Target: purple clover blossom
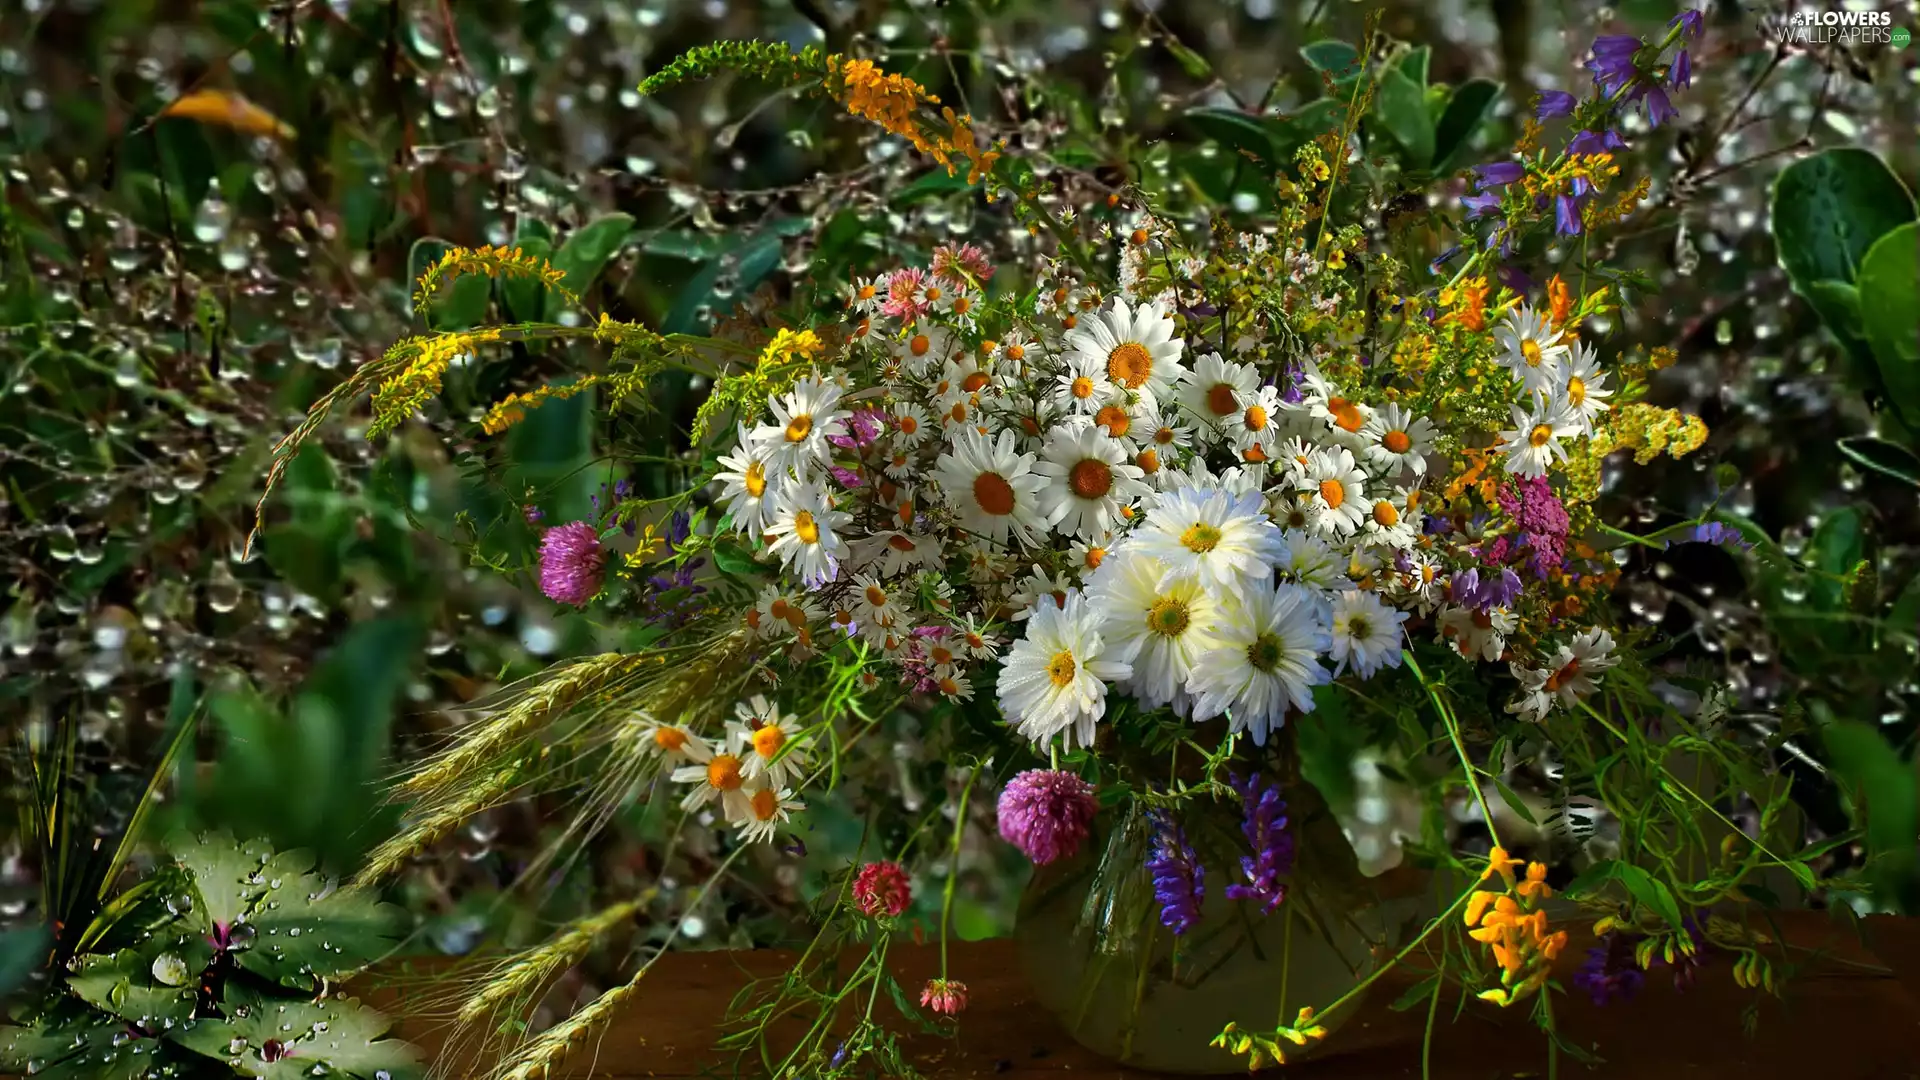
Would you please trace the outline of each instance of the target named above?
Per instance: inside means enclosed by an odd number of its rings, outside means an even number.
[[[585,607],[600,590],[605,558],[598,531],[591,523],[576,521],[547,530],[542,540],[539,555],[539,581],[542,592],[553,601],[579,607]]]
[[[1176,935],[1184,935],[1199,921],[1204,894],[1204,871],[1181,826],[1165,810],[1152,810],[1146,815],[1154,830],[1153,844],[1146,861],[1146,868],[1152,878],[1156,901],[1161,905],[1161,922]]]
[[[839,466],[829,466],[828,472],[842,487],[850,490],[862,487],[864,482],[859,473],[854,470]]]
[[[1473,167],[1476,185],[1480,189],[1506,186],[1525,177],[1526,171],[1524,164],[1514,161],[1490,163]]]
[[[1533,552],[1530,564],[1537,577],[1545,578],[1549,572],[1564,565],[1566,539],[1570,531],[1570,520],[1563,504],[1545,476],[1515,480],[1502,487],[1497,494],[1501,509],[1519,531],[1521,541]],[[1504,562],[1506,552],[1503,548],[1499,560]]]
[[[863,408],[852,411],[846,419],[846,434],[828,436],[828,442],[842,449],[859,449],[872,444],[886,427],[886,416],[879,409]]]
[[[1291,871],[1294,858],[1294,841],[1290,831],[1279,784],[1262,782],[1258,775],[1248,774],[1228,781],[1241,796],[1244,806],[1243,831],[1253,854],[1241,857],[1241,870],[1248,881],[1226,885],[1225,895],[1230,899],[1261,901],[1263,914],[1271,914],[1286,897],[1286,885],[1279,879]]]
[[[1575,987],[1588,993],[1595,1006],[1606,1006],[1609,1002],[1631,1000],[1644,985],[1644,976],[1634,958],[1635,947],[1640,939],[1639,935],[1613,932],[1605,935],[1601,941],[1589,949],[1585,963],[1573,977]]]
[[[1570,116],[1577,104],[1577,99],[1570,92],[1555,90],[1542,91],[1536,111],[1536,119],[1542,121]]]
[[[1044,865],[1076,853],[1086,839],[1097,810],[1093,786],[1074,774],[1059,770],[1031,769],[1014,776],[1001,791],[997,805],[998,830],[1001,837],[1026,854],[1035,865]]]

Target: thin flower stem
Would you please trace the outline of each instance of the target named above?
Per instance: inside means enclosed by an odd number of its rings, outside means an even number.
[[[1284,904],[1283,945],[1281,963],[1281,975],[1279,1001],[1279,1025],[1286,1025],[1289,1019],[1287,1011],[1292,939],[1294,918],[1294,904]]]
[[[1397,966],[1450,918],[1463,907],[1478,888],[1478,879],[1456,898],[1452,905],[1428,924],[1421,933],[1404,947],[1388,962],[1378,967],[1365,978],[1324,1009],[1318,1011],[1314,1016],[1322,1021],[1338,1009],[1364,992],[1372,983]]]
[[[1490,810],[1480,786],[1475,778],[1476,770],[1467,754],[1459,732],[1458,723],[1451,710],[1439,696],[1436,685],[1429,680],[1419,666],[1410,649],[1402,650],[1402,656],[1409,668],[1420,681],[1447,728],[1449,737],[1462,765],[1466,781],[1482,814],[1492,841],[1496,846],[1502,846]]]
[[[948,944],[951,909],[958,875],[961,849],[971,792],[978,777],[978,766],[969,771],[965,785],[961,792],[957,809],[952,844],[952,853],[944,889],[940,926],[941,963],[940,971],[942,980],[948,977]]]
[[[1446,984],[1440,972],[1436,972],[1435,983],[1431,997],[1423,1037],[1421,1060],[1421,1080],[1431,1080],[1431,1053],[1438,1006],[1442,991]]]

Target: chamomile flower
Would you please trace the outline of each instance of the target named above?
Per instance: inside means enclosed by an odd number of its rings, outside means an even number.
[[[1418,517],[1405,511],[1401,503],[1392,498],[1382,496],[1376,493],[1362,522],[1361,537],[1367,543],[1402,549],[1411,548],[1418,539]]]
[[[1078,353],[1068,357],[1063,371],[1055,377],[1052,404],[1062,412],[1074,415],[1092,416],[1103,406],[1114,399],[1114,388],[1106,373],[1104,362]]]
[[[776,422],[756,428],[752,436],[765,447],[769,467],[782,474],[791,469],[805,478],[814,467],[826,465],[832,452],[828,437],[843,434],[850,411],[838,408],[845,391],[836,383],[813,374],[799,380],[788,394],[769,401]]]
[[[1216,624],[1216,643],[1199,655],[1188,687],[1194,696],[1192,719],[1199,722],[1228,712],[1233,732],[1248,731],[1256,745],[1264,745],[1269,732],[1282,724],[1289,710],[1308,712],[1314,708],[1313,687],[1331,681],[1331,674],[1318,660],[1332,645],[1317,599],[1305,589],[1289,584],[1251,586],[1225,607]]]
[[[1009,604],[1015,609],[1014,620],[1021,621],[1030,619],[1037,609],[1046,607],[1063,608],[1076,590],[1072,577],[1065,572],[1050,573],[1039,565],[1034,565],[1028,574],[1018,582],[1008,599]]]
[[[1507,608],[1493,608],[1484,612],[1465,607],[1448,605],[1442,608],[1438,620],[1441,638],[1450,642],[1460,655],[1469,660],[1496,661],[1505,653],[1506,638],[1518,625],[1517,617]]]
[[[1038,494],[1047,484],[1047,478],[1034,472],[1035,455],[1016,453],[1017,439],[1012,431],[1002,430],[994,440],[968,430],[958,433],[949,451],[939,456],[933,474],[961,527],[995,544],[1004,544],[1010,535],[1024,544],[1031,544],[1046,533],[1047,525],[1039,510]]]
[[[1444,569],[1427,553],[1415,550],[1407,553],[1403,564],[1405,568],[1396,574],[1396,584],[1399,592],[1411,600],[1419,613],[1424,616],[1428,614],[1445,599]]]
[[[967,658],[979,660],[992,660],[998,653],[998,638],[981,625],[978,615],[968,614],[960,625],[954,628],[959,648]]]
[[[1130,551],[1121,553],[1089,586],[1088,599],[1103,613],[1102,633],[1114,657],[1133,666],[1126,687],[1145,704],[1155,707],[1171,704],[1184,690],[1199,656],[1219,645],[1213,636],[1213,626],[1218,616],[1218,603],[1196,577],[1164,584],[1165,567],[1152,557]]]
[[[1168,581],[1198,579],[1204,587],[1229,592],[1248,586],[1267,582],[1274,566],[1285,558],[1285,547],[1278,530],[1264,513],[1263,501],[1258,491],[1235,495],[1227,491],[1186,488],[1162,494],[1148,515],[1145,524],[1132,533],[1129,542],[1164,565]]]
[[[1579,699],[1594,693],[1598,676],[1618,663],[1618,658],[1611,655],[1613,641],[1609,632],[1599,627],[1591,627],[1576,634],[1568,645],[1560,646],[1551,662],[1543,688],[1548,692],[1556,695],[1563,704],[1571,706]]]
[[[1323,374],[1316,363],[1308,360],[1300,377],[1303,400],[1313,418],[1323,421],[1327,427],[1349,434],[1358,434],[1365,426],[1373,411],[1364,404],[1350,400]]]
[[[885,299],[884,284],[871,277],[857,277],[845,287],[844,293],[849,310],[864,316],[870,316],[878,312]]]
[[[1367,464],[1391,476],[1396,475],[1404,469],[1411,469],[1416,476],[1424,476],[1427,470],[1426,454],[1432,447],[1435,430],[1430,420],[1424,417],[1416,417],[1397,403],[1387,403],[1377,410],[1360,431],[1363,441],[1363,457]]]
[[[1116,400],[1100,407],[1092,416],[1091,423],[1109,437],[1120,441],[1131,452],[1144,445],[1149,431],[1146,425],[1151,424],[1155,418],[1155,414],[1141,403],[1130,404]]]
[[[838,532],[853,520],[852,515],[834,508],[827,492],[816,484],[795,484],[782,488],[777,497],[766,533],[769,553],[780,556],[784,566],[797,571],[803,584],[813,588],[835,579],[848,548]]]
[[[1258,463],[1272,460],[1278,452],[1280,427],[1278,418],[1281,408],[1278,391],[1269,385],[1239,398],[1240,411],[1227,419],[1223,425],[1237,454],[1244,460]]]
[[[1071,350],[1070,361],[1079,360],[1102,371],[1111,385],[1151,402],[1165,400],[1185,370],[1180,360],[1184,345],[1166,308],[1156,303],[1146,303],[1130,309],[1124,300],[1115,298],[1108,308],[1088,318],[1082,326],[1068,333],[1064,344]]]
[[[702,738],[683,725],[664,723],[643,715],[637,734],[641,753],[645,756],[660,758],[663,763],[676,766],[685,762],[702,762],[711,756],[711,750]]]
[[[910,449],[919,445],[930,432],[926,412],[914,401],[899,401],[892,406],[889,413],[889,420],[892,431],[892,443],[896,448]]]
[[[1345,537],[1359,527],[1371,506],[1366,497],[1366,479],[1349,451],[1344,446],[1317,451],[1301,471],[1298,488],[1309,495],[1308,508],[1311,527],[1324,535]]]
[[[762,590],[748,616],[748,625],[761,637],[773,637],[785,633],[799,634],[807,630],[810,625],[821,618],[822,611],[800,590],[784,590],[774,585],[768,585]]]
[[[936,566],[944,562],[944,550],[937,537],[901,530],[887,530],[875,533],[854,543],[858,564],[885,579],[891,579],[926,566]]]
[[[1005,365],[1015,378],[1025,374],[1037,350],[1035,339],[1022,328],[1017,326],[1011,328],[997,340],[992,356],[997,361]]]
[[[789,820],[791,814],[805,809],[804,804],[795,798],[791,789],[761,785],[753,788],[744,801],[743,812],[738,818],[729,816],[729,823],[740,829],[740,840],[745,843],[758,843],[769,842],[774,838],[777,826]]]
[[[736,719],[727,723],[728,751],[742,762],[742,774],[750,781],[765,781],[777,787],[785,786],[797,777],[808,761],[808,756],[800,741],[805,731],[794,718],[783,715],[777,706],[761,695],[754,695],[749,700],[735,704]]]
[[[1580,435],[1581,427],[1572,417],[1548,404],[1541,404],[1530,413],[1515,405],[1510,407],[1515,428],[1498,433],[1506,448],[1504,466],[1508,472],[1521,477],[1544,477],[1550,465],[1556,458],[1563,462],[1567,460],[1567,453],[1559,440]]]
[[[1112,553],[1115,541],[1112,533],[1104,533],[1097,536],[1076,540],[1069,549],[1069,570],[1077,577],[1084,581],[1101,567]]]
[[[1361,590],[1345,590],[1335,599],[1332,606],[1330,656],[1335,662],[1335,674],[1350,669],[1362,679],[1371,678],[1382,666],[1397,667],[1401,664],[1402,624],[1409,618],[1408,614],[1388,606],[1374,593]]]
[[[741,821],[748,811],[749,793],[746,788],[745,764],[733,753],[711,753],[705,761],[676,768],[669,778],[674,782],[691,785],[680,806],[687,811],[696,810],[716,800],[720,802],[723,814],[728,820]]]
[[[997,693],[1002,712],[1024,738],[1043,745],[1062,735],[1065,749],[1092,744],[1096,724],[1106,711],[1107,683],[1129,678],[1132,670],[1129,664],[1110,659],[1100,629],[1102,618],[1077,592],[1063,606],[1041,605],[1027,625],[1026,634],[1011,647],[999,675]]]
[[[952,291],[934,306],[936,310],[946,315],[954,326],[970,330],[976,326],[977,318],[978,298],[974,293],[956,286]]]
[[[1218,353],[1210,353],[1200,357],[1182,380],[1177,394],[1181,412],[1216,433],[1224,431],[1226,423],[1242,411],[1241,402],[1255,394],[1260,386],[1260,376],[1252,366],[1223,359]]]
[[[1533,723],[1540,723],[1552,709],[1556,699],[1554,694],[1545,688],[1545,683],[1554,674],[1553,669],[1534,669],[1513,661],[1509,666],[1510,672],[1519,685],[1519,695],[1505,706],[1505,711]]]
[[[1127,448],[1095,426],[1072,428],[1062,426],[1051,431],[1033,471],[1049,481],[1038,493],[1038,510],[1047,523],[1065,534],[1091,539],[1108,533],[1122,521],[1122,510],[1150,492],[1142,471],[1128,461]]]
[[[740,431],[741,439],[735,450],[719,459],[721,470],[714,478],[724,485],[720,498],[737,531],[757,538],[763,531],[770,517],[774,495],[778,492],[784,477],[770,470],[764,450],[757,451],[744,427]]]
[[[1609,410],[1612,391],[1605,386],[1606,373],[1599,369],[1595,352],[1583,342],[1575,342],[1568,357],[1565,383],[1556,389],[1554,405],[1578,425],[1582,433],[1592,434],[1594,421]]]
[[[1546,316],[1522,303],[1495,330],[1495,337],[1504,351],[1498,359],[1499,364],[1512,372],[1514,378],[1526,391],[1543,399],[1550,398],[1563,384],[1561,368],[1567,354],[1566,346],[1561,345]]]
[[[949,331],[936,323],[922,320],[913,325],[894,346],[894,354],[915,378],[924,378],[931,372],[939,369],[953,351],[955,343]]]
[[[872,573],[863,573],[854,578],[855,603],[853,609],[854,618],[862,625],[888,629],[904,625],[906,618],[900,595]]]

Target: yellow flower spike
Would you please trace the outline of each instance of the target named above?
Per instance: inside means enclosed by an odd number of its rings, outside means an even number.
[[[1510,998],[1507,990],[1497,988],[1483,991],[1476,995],[1479,999],[1504,1007],[1510,1003]]]
[[[1503,847],[1495,844],[1488,856],[1488,864],[1480,877],[1480,881],[1487,881],[1497,873],[1503,878],[1510,889],[1515,884],[1514,867],[1520,864],[1520,860],[1512,858]]]

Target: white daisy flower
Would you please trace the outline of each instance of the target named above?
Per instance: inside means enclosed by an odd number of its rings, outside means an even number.
[[[1289,528],[1281,534],[1287,551],[1287,569],[1280,571],[1280,577],[1320,592],[1331,591],[1344,585],[1341,554],[1325,541],[1305,528]]]
[[[997,692],[1002,712],[1023,737],[1037,743],[1050,743],[1055,736],[1064,736],[1064,749],[1091,745],[1096,723],[1105,713],[1107,683],[1130,678],[1131,666],[1109,658],[1099,627],[1102,619],[1077,592],[1063,606],[1041,605],[1027,625],[1026,635],[1012,645],[998,677]]]
[[[1308,494],[1308,508],[1312,527],[1323,534],[1345,537],[1359,527],[1371,506],[1366,499],[1365,476],[1358,467],[1350,451],[1342,447],[1317,450],[1302,471],[1297,487]]]
[[[1566,368],[1566,382],[1555,390],[1554,405],[1579,425],[1582,433],[1591,434],[1595,420],[1609,411],[1612,391],[1605,386],[1606,373],[1599,369],[1596,354],[1583,342],[1576,341],[1571,349]]]
[[[808,756],[800,742],[804,730],[794,718],[783,715],[777,706],[762,695],[753,695],[749,700],[735,704],[736,719],[727,722],[728,751],[743,762],[743,775],[750,781],[764,780],[776,787],[783,787],[795,780],[808,761]]]
[[[1350,400],[1324,375],[1312,360],[1307,360],[1300,378],[1304,404],[1313,418],[1323,421],[1329,427],[1350,434],[1357,434],[1364,428],[1372,413],[1371,408],[1362,403]]]
[[[801,633],[821,617],[821,611],[803,592],[782,590],[777,585],[769,585],[763,588],[747,618],[748,625],[761,637],[772,637],[784,633]]]
[[[885,284],[870,277],[857,277],[846,286],[844,292],[849,309],[859,314],[869,316],[877,313],[885,298]]]
[[[847,548],[838,531],[853,521],[852,515],[835,509],[826,490],[813,484],[782,487],[775,501],[774,510],[766,531],[769,553],[779,555],[784,566],[797,571],[803,584],[813,588],[835,579]]]
[[[990,660],[997,656],[998,638],[981,625],[978,616],[969,613],[960,625],[954,628],[959,650],[969,659]]]
[[[1566,346],[1557,343],[1558,335],[1552,329],[1547,318],[1523,303],[1511,312],[1494,333],[1504,352],[1497,361],[1513,373],[1515,381],[1523,386],[1526,391],[1543,399],[1550,398],[1563,384],[1561,369],[1567,354]]]
[[[1390,477],[1399,474],[1402,469],[1410,469],[1418,476],[1424,476],[1427,470],[1426,454],[1432,447],[1435,431],[1431,421],[1424,417],[1416,417],[1397,403],[1387,403],[1374,413],[1361,430],[1364,461]]]
[[[1124,301],[1116,298],[1108,308],[1088,318],[1085,325],[1067,334],[1065,343],[1075,357],[1096,363],[1111,384],[1151,402],[1165,401],[1185,369],[1180,360],[1184,347],[1168,310],[1157,303],[1146,303],[1130,309]]]
[[[1242,411],[1241,401],[1257,392],[1260,384],[1259,374],[1252,366],[1223,359],[1218,353],[1209,353],[1198,358],[1194,367],[1182,381],[1178,396],[1181,411],[1217,433],[1223,430],[1226,422]]]
[[[964,329],[973,329],[977,321],[978,300],[974,294],[960,287],[955,287],[936,304],[935,308],[947,316],[954,325]]]
[[[765,450],[756,451],[748,434],[742,426],[740,443],[732,453],[718,458],[721,469],[715,479],[724,485],[720,499],[735,528],[741,533],[757,538],[762,534],[769,519],[774,496],[781,486],[781,475],[769,470]]]
[[[857,564],[884,579],[890,579],[926,566],[937,566],[944,563],[944,550],[938,538],[908,531],[885,530],[853,542]]]
[[[1192,445],[1193,433],[1192,429],[1177,412],[1163,412],[1157,419],[1155,426],[1149,431],[1143,430],[1142,443],[1159,452],[1163,464],[1173,452],[1185,450]]]
[[[1196,577],[1161,585],[1167,568],[1149,556],[1130,550],[1119,555],[1089,586],[1088,598],[1103,614],[1102,633],[1115,659],[1131,663],[1132,673],[1126,687],[1145,704],[1155,707],[1167,705],[1183,694],[1197,660],[1206,651],[1220,646],[1213,636],[1213,626],[1218,617],[1218,604]]]
[[[1518,625],[1517,617],[1507,608],[1495,608],[1482,612],[1464,607],[1449,605],[1441,609],[1438,621],[1442,641],[1449,641],[1463,658],[1496,661],[1505,652],[1506,638]]]
[[[1405,595],[1412,600],[1421,615],[1426,616],[1445,599],[1445,589],[1442,568],[1428,553],[1413,550],[1406,557],[1407,570],[1398,575],[1398,586]]]
[[[929,435],[928,419],[924,410],[917,404],[911,401],[899,401],[892,406],[888,416],[892,429],[891,440],[894,447],[910,449],[920,444]]]
[[[1240,412],[1226,419],[1224,426],[1236,452],[1247,462],[1264,462],[1272,460],[1278,454],[1281,404],[1278,391],[1269,385],[1239,398]]]
[[[1510,407],[1515,429],[1501,431],[1499,435],[1506,447],[1504,466],[1508,472],[1521,477],[1544,477],[1553,460],[1567,461],[1567,453],[1559,440],[1578,436],[1581,431],[1580,425],[1565,412],[1543,404],[1529,414],[1516,405]]]
[[[916,639],[923,648],[923,660],[932,675],[939,677],[957,673],[964,658],[964,646],[952,635],[944,633],[940,636]]]
[[[1052,402],[1055,407],[1068,414],[1090,416],[1097,412],[1102,406],[1115,399],[1114,387],[1107,377],[1104,364],[1100,359],[1079,354],[1067,357],[1064,370],[1055,377]]]
[[[1018,326],[1010,328],[997,342],[992,354],[994,360],[1004,363],[1012,377],[1023,377],[1027,371],[1033,355],[1038,351],[1034,337]]]
[[[900,597],[871,572],[857,575],[854,579],[855,596],[854,617],[863,627],[869,626],[888,628],[904,625],[906,617]]]
[[[1165,566],[1169,580],[1199,579],[1205,587],[1230,593],[1243,587],[1266,584],[1276,564],[1284,565],[1285,547],[1279,531],[1265,515],[1262,498],[1257,491],[1235,495],[1226,491],[1189,488],[1163,494],[1148,514],[1145,525],[1131,533],[1130,542]]]
[[[702,762],[711,757],[711,750],[703,739],[682,725],[664,723],[643,715],[637,734],[643,756],[658,757],[666,764],[678,765],[684,762]]]
[[[1312,687],[1331,681],[1331,674],[1318,660],[1332,645],[1315,596],[1295,585],[1248,587],[1226,606],[1216,624],[1216,643],[1197,657],[1188,689],[1194,694],[1193,719],[1197,722],[1228,712],[1233,732],[1249,731],[1256,745],[1263,745],[1269,732],[1282,724],[1290,708],[1306,713],[1314,708]]]
[[[1050,432],[1033,472],[1049,479],[1038,495],[1039,510],[1046,523],[1068,535],[1091,538],[1109,533],[1123,520],[1121,511],[1151,491],[1140,468],[1129,463],[1127,448],[1094,425],[1076,428],[1059,427]]]
[[[765,445],[769,466],[781,474],[790,469],[804,478],[815,465],[824,465],[830,458],[829,436],[845,434],[844,420],[851,412],[838,408],[845,391],[836,383],[813,374],[799,380],[789,393],[778,399],[769,398],[776,422],[756,428],[752,436]]]
[[[1063,607],[1076,590],[1072,577],[1066,572],[1048,573],[1042,566],[1034,565],[1028,574],[1017,583],[1007,602],[1015,609],[1014,620],[1019,621],[1029,620],[1039,607]]]
[[[1509,670],[1519,685],[1519,695],[1504,708],[1507,713],[1518,715],[1521,719],[1535,723],[1540,723],[1551,710],[1556,700],[1556,696],[1545,688],[1545,684],[1554,674],[1553,669],[1532,669],[1515,662],[1509,664]]]
[[[804,804],[793,797],[792,789],[778,789],[762,784],[753,788],[745,800],[742,814],[737,818],[729,816],[729,822],[739,829],[742,843],[761,843],[773,841],[778,825],[789,820],[791,813],[805,810]]]
[[[1010,533],[1023,544],[1034,544],[1048,527],[1039,511],[1038,493],[1047,485],[1047,478],[1034,472],[1035,454],[1017,454],[1015,433],[1003,429],[993,441],[970,430],[958,433],[949,451],[938,457],[933,474],[961,527],[995,544],[1005,544]]]
[[[955,672],[949,672],[948,674],[935,676],[934,683],[935,689],[945,697],[951,700],[964,701],[973,699],[974,687],[969,676]]]
[[[1131,453],[1146,443],[1157,415],[1142,402],[1129,404],[1116,400],[1100,407],[1092,416],[1091,423],[1109,437],[1121,441]]]
[[[1362,523],[1361,536],[1365,542],[1404,550],[1412,547],[1419,537],[1419,518],[1414,514],[1407,513],[1395,498],[1375,496]]]
[[[746,814],[749,795],[745,788],[744,764],[736,754],[722,752],[710,754],[705,761],[676,768],[670,777],[673,782],[692,785],[680,804],[684,810],[693,811],[715,800],[720,801],[724,816],[731,821],[742,820]]]
[[[1618,664],[1618,658],[1611,655],[1613,640],[1609,632],[1602,628],[1592,627],[1577,633],[1569,645],[1560,646],[1551,663],[1543,688],[1548,692],[1556,695],[1563,704],[1571,706],[1579,699],[1591,695],[1597,687],[1598,675]]]
[[[915,378],[925,378],[929,372],[938,370],[954,350],[955,342],[950,332],[938,324],[921,319],[894,345],[894,354]]]
[[[1084,580],[1098,570],[1113,552],[1115,540],[1110,532],[1093,537],[1076,540],[1069,549],[1070,572]]]
[[[1332,607],[1330,656],[1335,662],[1335,674],[1350,669],[1362,679],[1371,678],[1382,666],[1397,667],[1401,664],[1402,624],[1409,618],[1408,614],[1388,606],[1374,593],[1361,590],[1346,590],[1336,598]]]

